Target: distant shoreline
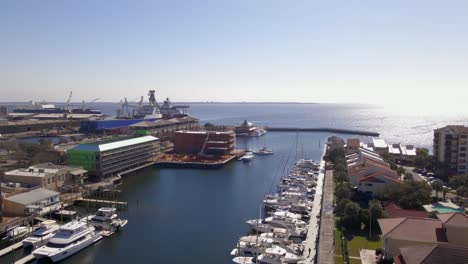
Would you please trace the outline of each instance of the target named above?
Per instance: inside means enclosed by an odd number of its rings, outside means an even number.
[[[211,101],[209,102],[171,102],[174,104],[320,104],[322,103],[310,102],[223,102]],[[17,104],[26,104],[29,102],[0,102],[0,106],[2,104],[16,105]],[[121,102],[95,102],[97,103],[92,103],[94,104],[105,103],[114,104],[118,104]],[[47,103],[56,104],[66,104],[66,102],[51,102],[47,101]],[[82,104],[82,102],[71,102],[72,105]]]

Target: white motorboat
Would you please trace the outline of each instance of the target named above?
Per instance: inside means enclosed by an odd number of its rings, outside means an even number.
[[[53,262],[57,262],[69,257],[103,238],[97,231],[96,233],[94,226],[88,225],[82,221],[73,221],[60,227],[56,234],[52,236],[47,244],[33,251],[33,254],[36,259],[49,258]]]
[[[254,157],[253,152],[249,151],[247,152],[245,152],[245,154],[237,160],[248,162],[251,161]]]
[[[288,211],[277,211],[272,214],[275,216],[283,217],[293,219],[298,219],[298,220],[302,219],[302,215],[300,214],[293,213]]]
[[[29,232],[29,228],[25,226],[15,226],[7,230],[7,233],[3,240],[8,240],[6,239],[13,240],[20,239],[27,235]]]
[[[253,257],[236,257],[231,260],[235,263],[240,264],[254,264],[256,263],[256,259]]]
[[[273,151],[272,150],[265,147],[263,147],[254,152],[255,154],[260,155],[268,155],[273,154]]]
[[[274,264],[293,263],[297,263],[302,260],[304,259],[304,258],[292,253],[288,252],[284,249],[280,247],[275,247],[273,248],[269,248],[265,249],[265,253],[264,253],[257,257],[257,262],[255,263],[264,264]]]
[[[89,219],[90,223],[96,227],[96,229],[110,231],[115,232],[113,231],[119,230],[125,226],[128,222],[128,220],[123,220],[119,218],[118,217],[116,213],[116,208],[106,207],[104,207],[99,209],[97,213]]]
[[[22,242],[23,247],[31,247],[35,248],[40,247],[46,244],[49,240],[58,230],[60,226],[61,225],[57,224],[55,220],[46,220],[40,224],[38,229],[32,233],[32,235],[24,239]]]

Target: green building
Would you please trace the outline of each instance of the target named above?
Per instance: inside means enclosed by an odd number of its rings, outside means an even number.
[[[87,170],[90,176],[96,176],[100,178],[108,177],[129,169],[151,162],[156,153],[159,151],[159,139],[152,136],[140,136],[142,137],[121,138],[81,144],[66,151],[68,156],[67,162],[69,165],[80,166]]]

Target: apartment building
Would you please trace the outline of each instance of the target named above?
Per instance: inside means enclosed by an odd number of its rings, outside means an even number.
[[[467,155],[468,151],[468,127],[457,125],[451,125],[434,130],[433,151],[434,157],[440,162],[446,165],[448,170],[448,175],[459,174],[463,174],[468,172],[468,159]]]

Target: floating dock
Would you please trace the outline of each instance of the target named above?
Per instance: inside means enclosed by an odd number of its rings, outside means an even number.
[[[381,133],[370,131],[353,130],[349,129],[329,128],[309,128],[289,127],[265,127],[264,129],[270,132],[326,132],[340,134],[348,134],[366,136],[379,137]]]
[[[14,262],[16,264],[22,264],[29,263],[29,262],[34,260],[35,259],[33,254],[30,254],[26,256],[19,260]]]
[[[8,247],[1,250],[0,251],[0,257],[10,253],[22,247],[22,241],[19,242]]]

